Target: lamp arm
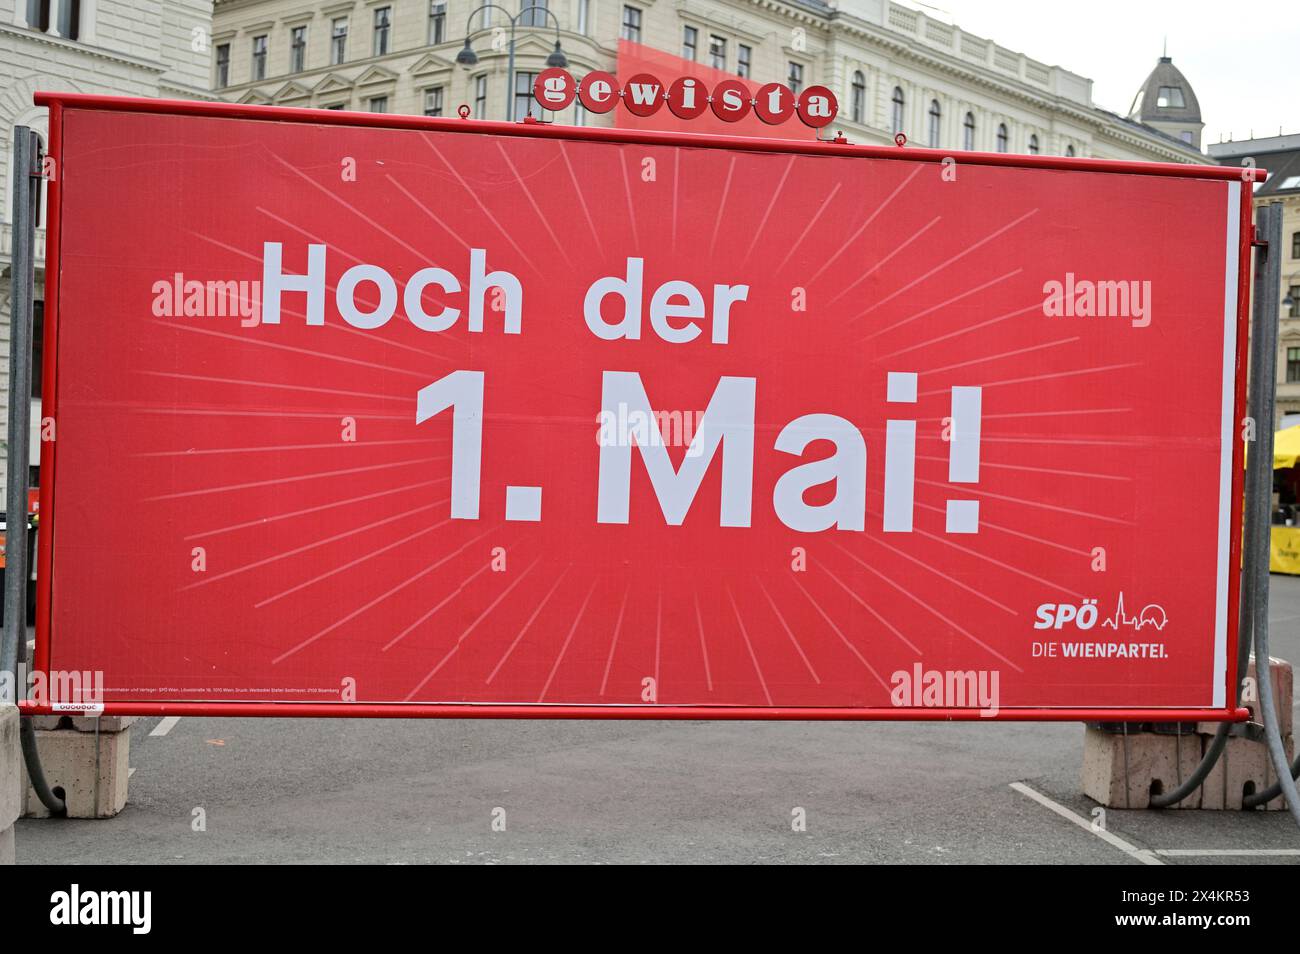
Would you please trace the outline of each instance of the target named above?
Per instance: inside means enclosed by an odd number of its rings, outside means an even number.
[[[481,5],[470,12],[467,17],[466,26],[466,34],[465,38],[467,41],[477,35],[493,28],[485,25],[477,30],[471,30],[470,27],[474,16],[487,9],[496,9],[502,11],[505,15],[507,20],[513,24],[515,17],[511,14],[509,9],[499,4],[489,2]]]

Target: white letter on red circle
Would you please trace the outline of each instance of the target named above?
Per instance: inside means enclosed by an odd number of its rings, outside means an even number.
[[[713,90],[712,109],[716,116],[726,122],[736,122],[748,115],[752,104],[748,87],[738,79],[729,79],[720,82]]]
[[[823,86],[815,85],[807,88],[798,96],[796,109],[802,122],[813,128],[821,128],[831,123],[838,113],[838,105],[834,92]]]
[[[533,86],[534,97],[545,110],[558,111],[567,107],[574,100],[576,84],[571,74],[563,68],[553,67],[540,72]]]
[[[578,97],[584,108],[595,113],[607,113],[618,104],[620,87],[615,77],[608,72],[596,71],[586,75],[578,85]]]

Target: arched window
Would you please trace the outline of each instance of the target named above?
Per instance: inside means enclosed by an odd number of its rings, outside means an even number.
[[[997,131],[997,151],[1001,153],[1008,153],[1009,141],[1008,131],[1005,123],[999,123]]]
[[[895,135],[899,133],[903,132],[904,118],[904,109],[905,103],[903,90],[899,87],[895,87],[892,96],[892,130]]]
[[[1068,144],[1065,151],[1065,157],[1074,157],[1076,153],[1073,144]]]
[[[851,115],[853,122],[864,123],[865,111],[865,97],[866,89],[865,78],[862,72],[856,71],[853,75],[851,90]]]
[[[940,134],[941,120],[942,116],[940,104],[937,99],[931,101],[929,112],[929,121],[928,125],[929,141],[929,145],[933,148],[938,148],[940,144]]]
[[[975,139],[976,125],[973,113],[966,113],[963,125],[963,148],[969,151],[975,149]]]
[[[1028,154],[1035,155],[1039,154],[1040,150],[1038,137],[1035,135],[1030,135],[1028,142]]]

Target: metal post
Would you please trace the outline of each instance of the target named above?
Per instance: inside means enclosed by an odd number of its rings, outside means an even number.
[[[1280,317],[1280,297],[1282,245],[1282,206],[1268,204],[1257,211],[1258,239],[1255,295],[1259,307],[1257,331],[1260,337],[1261,362],[1253,371],[1260,381],[1260,403],[1256,411],[1257,461],[1252,483],[1255,496],[1247,502],[1256,515],[1255,533],[1247,538],[1246,560],[1256,561],[1256,581],[1251,594],[1259,706],[1270,756],[1279,778],[1275,788],[1285,796],[1286,806],[1300,826],[1300,798],[1280,733],[1271,683],[1269,655],[1269,575],[1271,555],[1271,518],[1272,474],[1278,329]],[[1255,798],[1270,799],[1275,786],[1269,786]]]
[[[39,185],[39,140],[29,127],[14,128],[12,256],[8,415],[4,619],[3,649],[0,653],[0,669],[17,675],[21,641],[26,641],[26,592],[29,573],[27,511],[31,376],[31,349],[33,310],[35,211]]]
[[[516,16],[509,16],[510,22],[510,31],[508,51],[507,88],[507,121],[514,122],[514,92],[515,54],[515,38]]]
[[[1255,438],[1249,449],[1246,494],[1244,580],[1242,598],[1251,608],[1253,628],[1259,626],[1261,617],[1267,621],[1271,543],[1272,458],[1275,421],[1275,395],[1280,303],[1281,218],[1280,207],[1262,206],[1256,212],[1257,241],[1267,244],[1257,245],[1253,287],[1253,315],[1250,360],[1250,412],[1253,416]]]
[[[0,670],[14,674],[12,682],[17,697],[25,691],[26,681],[17,679],[26,648],[26,590],[29,573],[27,515],[33,307],[35,252],[35,218],[41,180],[38,137],[28,127],[14,128],[13,203],[8,421],[5,568],[5,611],[3,637],[0,641]],[[40,801],[55,816],[67,814],[65,802],[49,788],[40,762],[31,717],[23,716],[20,725],[20,744],[31,784]]]

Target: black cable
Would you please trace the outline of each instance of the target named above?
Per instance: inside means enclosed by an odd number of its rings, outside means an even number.
[[[1282,793],[1282,783],[1280,779],[1264,789],[1243,798],[1243,808],[1254,808],[1267,803]],[[1300,755],[1290,766],[1290,775],[1293,780],[1300,777]]]
[[[1149,803],[1151,808],[1168,808],[1187,798],[1198,789],[1218,761],[1226,745],[1232,729],[1232,723],[1224,722],[1219,724],[1210,744],[1196,768],[1178,787],[1166,793],[1151,796]],[[1240,600],[1239,608],[1237,668],[1238,678],[1235,697],[1239,706],[1242,692],[1242,681],[1247,670],[1251,640],[1251,615],[1247,609],[1245,600]],[[1253,565],[1247,560],[1246,577],[1253,576]],[[1247,590],[1247,584],[1243,581],[1243,592]]]
[[[58,817],[67,815],[66,802],[53,792],[45,778],[37,747],[35,732],[31,716],[22,715],[20,719],[20,742],[30,783],[38,798],[52,816]],[[26,659],[26,640],[25,633],[19,636],[17,645],[14,650],[16,664],[15,673],[21,671]],[[25,621],[21,621],[17,624],[21,627]]]

